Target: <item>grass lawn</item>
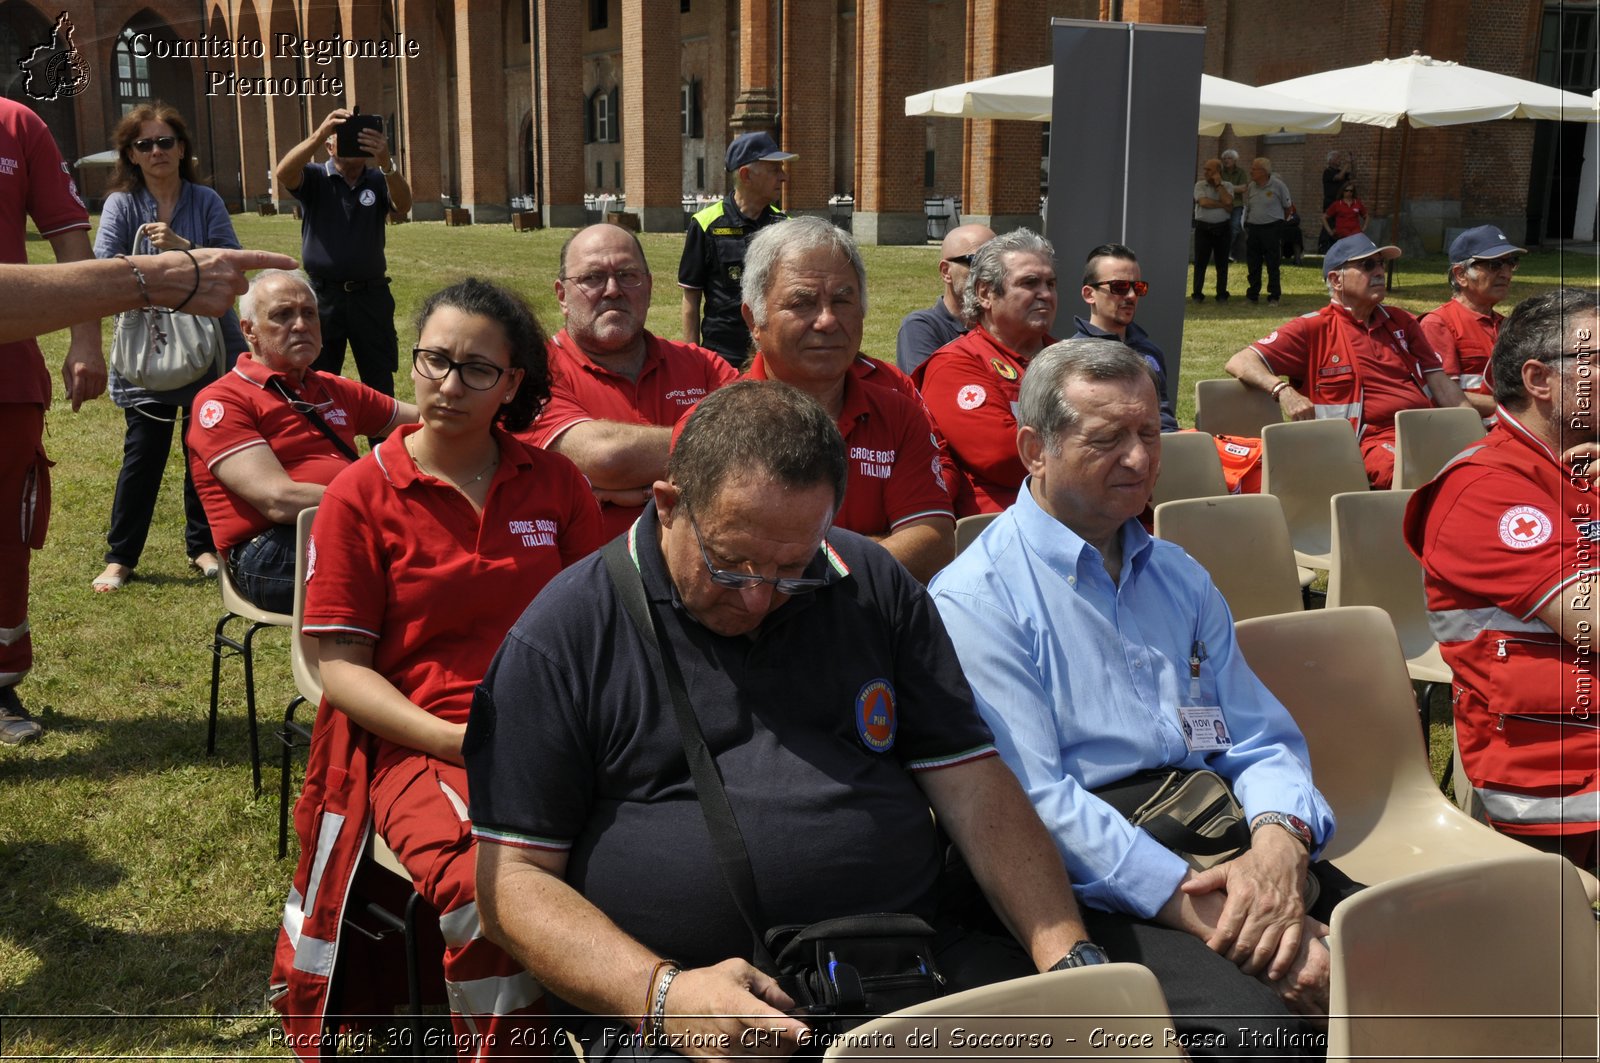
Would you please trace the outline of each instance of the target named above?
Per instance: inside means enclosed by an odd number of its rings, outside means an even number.
[[[182,546],[179,456],[174,452],[149,543],[135,580],[118,594],[94,596],[88,582],[100,571],[123,430],[122,413],[101,399],[75,414],[59,403],[49,412],[46,445],[56,462],[54,512],[48,546],[33,560],[31,612],[37,662],[21,693],[48,729],[44,740],[23,750],[0,749],[0,1051],[5,1057],[166,1056],[285,1056],[262,1001],[274,937],[293,864],[275,861],[275,771],[266,773],[267,794],[251,799],[239,663],[227,662],[218,756],[203,754],[211,629],[220,612],[216,587],[187,570]],[[504,282],[528,294],[548,327],[559,323],[551,287],[563,231],[516,234],[505,226],[457,228],[424,222],[391,229],[389,251],[405,348],[416,339],[408,318],[424,294],[471,272]],[[1326,300],[1315,268],[1286,266],[1282,307],[1253,307],[1242,299],[1192,306],[1184,344],[1180,418],[1193,423],[1193,380],[1218,375],[1227,356],[1291,315],[1314,310]],[[928,247],[865,249],[871,281],[865,350],[890,358],[902,314],[932,302],[937,249]],[[667,337],[678,334],[679,292],[673,280],[682,237],[650,234],[643,239],[658,276],[650,324]],[[265,731],[292,693],[284,636],[270,631],[258,638],[258,686]],[[1396,303],[1420,311],[1446,297],[1441,258],[1409,263]],[[234,220],[243,245],[299,254],[298,222],[241,215]],[[1517,298],[1562,281],[1562,259],[1552,252],[1526,258],[1513,292]],[[1595,284],[1595,259],[1569,255],[1570,283]],[[65,352],[65,332],[42,341],[53,373]],[[35,260],[49,260],[48,246],[36,240],[29,247]],[[1064,305],[1076,306],[1078,296],[1063,290]],[[401,393],[410,398],[409,375],[402,374]]]

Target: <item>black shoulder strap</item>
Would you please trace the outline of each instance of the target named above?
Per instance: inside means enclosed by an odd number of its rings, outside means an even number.
[[[359,460],[359,453],[339,436],[333,430],[311,404],[292,398],[278,379],[274,378],[270,382],[273,390],[292,408],[300,412],[345,456],[352,462]]]
[[[723,876],[738,910],[752,932],[754,965],[775,977],[778,970],[764,941],[763,923],[756,918],[758,903],[754,875],[743,839],[713,757],[708,748],[671,648],[647,599],[641,572],[628,551],[631,533],[613,538],[601,551],[622,604],[650,651],[670,694],[687,761]]]

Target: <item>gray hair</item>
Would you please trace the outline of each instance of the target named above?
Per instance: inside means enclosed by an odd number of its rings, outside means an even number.
[[[978,321],[982,309],[978,301],[977,286],[981,283],[988,287],[993,295],[1005,294],[1005,271],[1003,259],[1007,253],[1024,252],[1042,255],[1054,265],[1055,258],[1052,244],[1038,233],[1023,227],[996,237],[982,244],[973,254],[965,287],[962,294],[962,319],[969,326]]]
[[[695,406],[669,456],[666,475],[678,488],[682,502],[692,510],[707,508],[727,481],[740,474],[758,470],[788,489],[805,489],[824,484],[832,487],[836,510],[843,498],[847,479],[845,444],[834,421],[813,398],[785,383],[746,379],[719,388]]]
[[[1142,378],[1150,380],[1159,400],[1161,385],[1156,373],[1144,357],[1118,340],[1091,337],[1076,337],[1048,346],[1031,360],[1020,387],[1017,416],[1019,425],[1030,427],[1044,440],[1051,454],[1060,455],[1062,448],[1062,438],[1076,426],[1082,414],[1064,396],[1065,386],[1075,380],[1118,381]]]
[[[316,297],[308,276],[302,268],[293,270],[273,269],[264,269],[255,274],[246,293],[239,299],[238,316],[241,320],[255,321],[255,306],[258,288],[266,281],[279,277],[287,277],[301,284]]]
[[[1553,290],[1530,297],[1517,305],[1502,324],[1489,364],[1496,403],[1514,410],[1526,408],[1527,396],[1522,379],[1522,367],[1530,360],[1552,361],[1563,354],[1575,354],[1580,352],[1566,349],[1568,338],[1577,318],[1592,318],[1600,308],[1600,300],[1594,291],[1567,288]],[[1588,349],[1591,354],[1600,349],[1596,343],[1597,337],[1591,336]]]
[[[1260,156],[1252,159],[1252,166],[1259,166],[1270,176],[1273,172],[1273,167],[1270,158],[1264,156]]]
[[[1236,149],[1230,148],[1223,151],[1219,157],[1223,160],[1231,159],[1236,161],[1240,158],[1239,153]]]
[[[746,250],[740,283],[741,297],[757,326],[765,326],[767,318],[767,292],[778,265],[790,258],[821,249],[829,249],[848,258],[857,276],[863,313],[867,308],[866,268],[858,246],[851,234],[833,225],[826,219],[814,216],[801,216],[766,226],[751,239]]]

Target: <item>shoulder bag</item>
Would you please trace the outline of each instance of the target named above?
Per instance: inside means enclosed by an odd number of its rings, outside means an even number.
[[[129,384],[151,391],[175,391],[193,383],[224,363],[224,347],[220,324],[215,318],[203,317],[161,307],[147,306],[117,314],[109,359],[110,367]],[[139,240],[137,227],[129,254],[135,253]]]
[[[706,744],[672,651],[646,596],[641,574],[629,554],[626,534],[614,539],[601,551],[620,599],[646,645],[670,693],[686,757],[722,872],[737,909],[753,933],[752,964],[774,978],[798,1006],[795,1014],[824,1034],[841,1034],[875,1017],[943,995],[945,980],[934,962],[934,930],[919,916],[895,913],[862,914],[802,925],[777,926],[762,932],[753,870],[712,754]]]

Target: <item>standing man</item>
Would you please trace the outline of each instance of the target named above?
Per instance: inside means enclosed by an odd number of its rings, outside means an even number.
[[[652,277],[636,235],[618,226],[599,223],[576,232],[562,247],[555,291],[566,324],[547,345],[552,395],[522,439],[570,458],[588,478],[601,505],[603,536],[608,540],[626,530],[640,514],[654,482],[664,478],[673,426],[709,393],[737,378],[736,370],[710,350],[660,338],[644,328],[652,293]]]
[[[1081,294],[1090,311],[1089,320],[1075,316],[1076,336],[1118,340],[1143,356],[1157,376],[1160,408],[1161,432],[1177,431],[1179,427],[1168,396],[1165,354],[1141,327],[1134,323],[1138,302],[1148,291],[1134,252],[1123,244],[1107,243],[1092,249],[1085,263]]]
[[[911,311],[903,318],[897,337],[896,362],[901,371],[909,375],[938,349],[967,332],[967,327],[961,316],[962,296],[974,251],[996,234],[981,223],[957,226],[944,236],[939,264],[942,290],[940,298],[929,308]]]
[[[1014,500],[1025,473],[1017,453],[1015,407],[1020,381],[1033,356],[1054,340],[1049,334],[1057,310],[1057,278],[1052,244],[1036,233],[1022,228],[987,241],[974,255],[963,297],[963,316],[971,330],[941,349],[918,369],[915,379],[937,427],[947,441],[959,473],[974,495],[973,512],[1000,512]]]
[[[1230,148],[1221,153],[1221,179],[1234,196],[1231,211],[1232,233],[1229,256],[1231,261],[1238,262],[1242,257],[1244,198],[1249,175],[1241,168],[1238,150]]]
[[[1600,833],[1600,732],[1594,720],[1595,647],[1596,507],[1590,460],[1598,438],[1593,385],[1600,339],[1600,308],[1593,293],[1568,289],[1541,294],[1518,305],[1505,322],[1493,352],[1492,373],[1499,418],[1487,437],[1416,492],[1406,511],[1405,538],[1423,565],[1430,624],[1454,677],[1454,716],[1458,746],[1465,775],[1493,826],[1539,849],[1562,853],[1579,866],[1595,871]]]
[[[1495,405],[1494,387],[1487,377],[1491,354],[1504,317],[1493,308],[1508,296],[1512,277],[1525,250],[1512,244],[1497,226],[1488,225],[1469,229],[1451,243],[1448,276],[1453,298],[1421,318],[1423,331],[1441,359],[1445,372],[1458,382],[1469,404],[1487,421],[1493,417]]]
[[[1343,417],[1355,427],[1369,481],[1377,488],[1390,488],[1393,479],[1395,414],[1404,409],[1468,405],[1458,385],[1448,375],[1415,318],[1402,308],[1382,306],[1386,291],[1386,263],[1402,253],[1396,246],[1378,247],[1363,233],[1336,241],[1323,260],[1331,301],[1321,311],[1293,319],[1231,357],[1224,369],[1244,384],[1271,393],[1290,420]]]
[[[49,515],[49,466],[43,446],[45,412],[51,401],[51,378],[37,342],[27,339],[0,346],[0,744],[19,745],[39,738],[43,728],[24,708],[15,688],[31,668],[32,650],[28,613],[30,552],[42,547]],[[49,241],[57,262],[93,260],[87,212],[47,126],[30,108],[0,97],[0,258],[1,263],[26,263],[26,218],[31,217],[39,234]],[[60,373],[73,410],[105,391],[106,375],[99,318],[91,318],[72,326],[69,350]]]
[[[1191,298],[1196,302],[1204,302],[1203,288],[1207,266],[1214,261],[1216,273],[1215,298],[1218,303],[1229,300],[1228,284],[1229,248],[1231,239],[1234,196],[1231,188],[1222,176],[1221,164],[1218,159],[1209,159],[1204,163],[1202,180],[1196,182],[1193,193],[1194,204],[1194,255],[1192,293]]]
[[[722,200],[696,213],[690,222],[679,270],[679,283],[683,291],[682,312],[684,341],[713,349],[736,367],[742,366],[749,353],[750,336],[741,311],[740,281],[748,239],[762,228],[787,217],[773,205],[779,202],[786,177],[784,163],[799,156],[782,151],[766,131],[739,135],[728,146],[725,161],[733,188]]]
[[[277,184],[296,198],[302,206],[302,260],[317,298],[323,344],[315,369],[336,375],[342,372],[347,341],[353,351],[361,382],[383,394],[393,396],[399,349],[394,325],[395,305],[386,274],[384,226],[389,215],[404,216],[412,206],[412,192],[391,155],[388,142],[381,130],[364,127],[357,138],[363,155],[337,155],[337,131],[355,113],[341,107],[331,112],[311,135],[288,152],[275,168]],[[325,146],[330,159],[324,164],[314,166],[311,161],[319,146]]]
[[[1256,157],[1251,164],[1249,181],[1244,192],[1244,222],[1247,244],[1247,299],[1253,303],[1258,301],[1261,284],[1261,269],[1264,260],[1267,268],[1268,305],[1277,305],[1281,296],[1280,269],[1282,250],[1281,232],[1292,202],[1289,190],[1282,180],[1273,175],[1271,160],[1265,157]]]

